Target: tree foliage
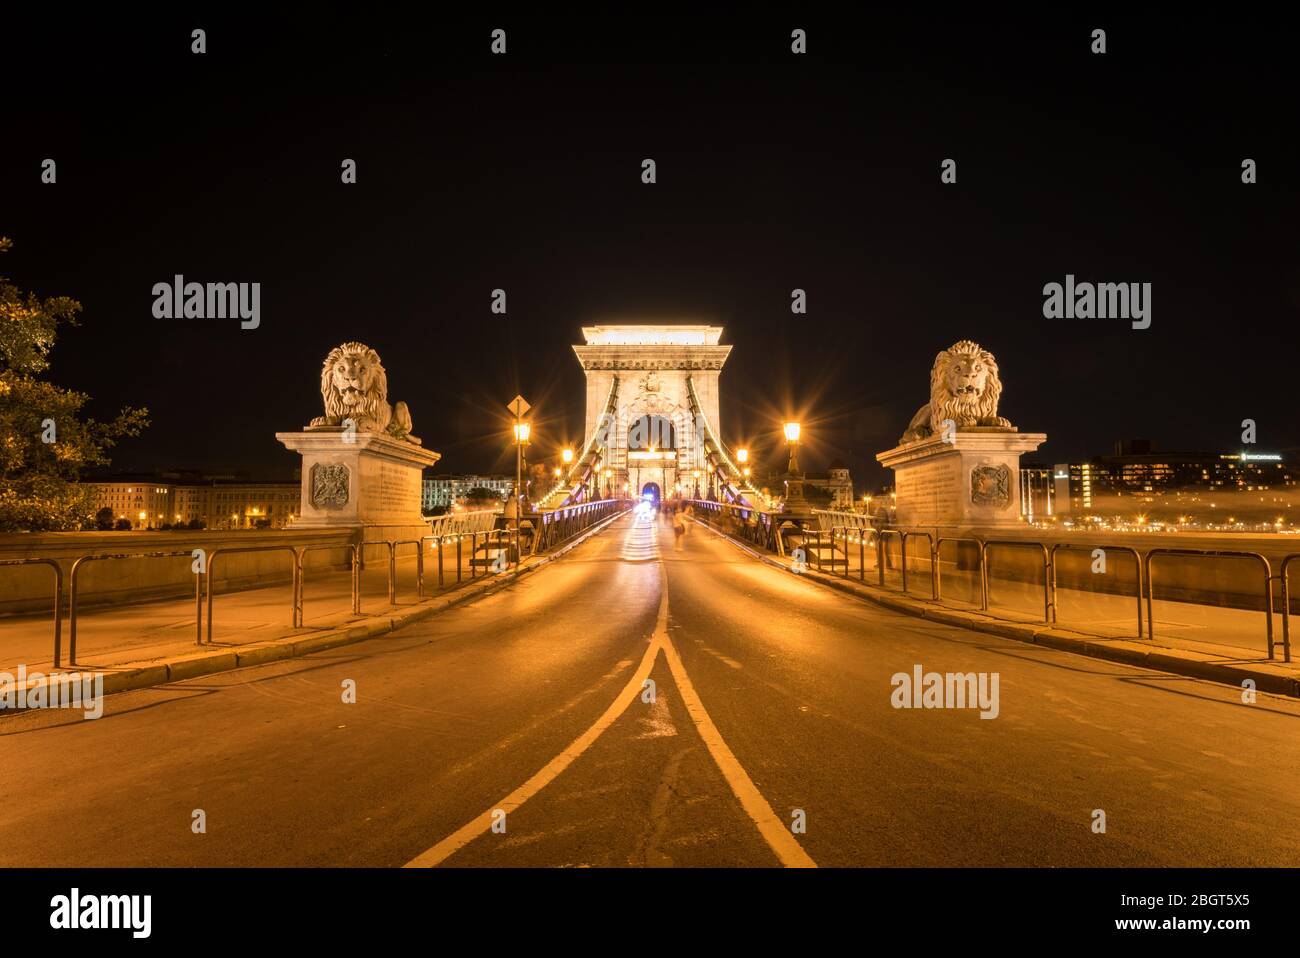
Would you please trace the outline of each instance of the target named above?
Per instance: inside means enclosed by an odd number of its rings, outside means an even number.
[[[111,422],[99,422],[81,414],[90,397],[38,378],[50,368],[49,355],[54,345],[59,324],[76,325],[82,304],[68,297],[44,297],[21,291],[7,278],[0,275],[0,531],[52,531],[95,527],[89,491],[76,483],[84,468],[109,464],[107,453],[120,438],[138,435],[148,423],[148,410],[125,407]],[[0,253],[12,248],[11,241],[0,236]]]

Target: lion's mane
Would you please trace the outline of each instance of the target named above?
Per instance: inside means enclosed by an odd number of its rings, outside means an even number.
[[[950,420],[957,426],[1010,427],[1010,423],[997,414],[1002,388],[999,370],[994,356],[973,341],[963,340],[937,354],[931,370],[930,383],[930,402],[919,410],[900,440],[903,444],[942,433],[944,420]],[[949,371],[961,359],[973,359],[983,364],[986,373],[983,390],[976,396],[956,395],[948,385]]]
[[[930,395],[931,429],[938,433],[944,419],[951,419],[958,423],[972,418],[978,421],[997,418],[1002,386],[996,361],[992,354],[972,341],[964,340],[937,355],[931,372]],[[988,371],[984,391],[974,398],[956,396],[949,389],[947,379],[950,368],[961,358],[974,358],[983,363]]]
[[[348,342],[334,348],[325,359],[321,375],[321,389],[327,423],[335,425],[350,417],[356,419],[358,428],[365,430],[385,431],[392,416],[392,410],[387,400],[388,388],[386,374],[376,350],[357,342]],[[349,407],[343,403],[340,393],[333,380],[334,365],[340,360],[360,356],[369,369],[370,379],[361,401],[357,406]]]

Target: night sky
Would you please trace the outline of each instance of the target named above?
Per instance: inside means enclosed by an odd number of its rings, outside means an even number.
[[[550,21],[502,12],[474,20],[362,19],[312,6],[291,17],[125,13],[6,26],[5,147],[0,152],[0,233],[16,241],[0,268],[21,287],[82,300],[82,326],[60,333],[50,378],[90,393],[99,417],[125,404],[149,406],[153,426],[115,451],[115,468],[241,470],[258,477],[288,476],[297,460],[273,438],[319,414],[319,363],[334,344],[359,338],[382,355],[393,399],[409,403],[418,437],[444,455],[438,472],[512,471],[504,404],[520,391],[536,406],[534,460],[582,440],[584,376],[571,350],[584,323],[717,323],[734,349],[722,375],[722,435],[780,462],[779,422],[794,414],[805,422],[805,469],[843,457],[860,483],[884,480],[873,454],[892,446],[928,393],[928,372],[937,350],[971,337],[996,354],[1005,386],[1001,412],[1022,429],[1049,433],[1035,460],[1058,463],[1110,452],[1114,439],[1144,435],[1166,449],[1237,449],[1244,417],[1258,421],[1260,451],[1297,454],[1295,334],[1300,292],[1296,70],[1288,32],[1271,23],[1167,16],[1147,23],[1112,17],[886,20],[871,14],[735,13],[713,19],[653,5],[636,17],[582,16],[567,6]],[[1044,319],[1042,286],[1070,273],[1082,282],[1152,282],[1152,328],[1134,331],[1126,320]],[[261,282],[261,328],[241,331],[237,320],[154,319],[151,287],[179,273],[196,282]],[[808,30],[809,55],[790,54],[791,28]],[[508,55],[489,54],[492,28],[507,29]],[[807,290],[809,314],[791,315],[790,291]],[[39,183],[43,158],[58,160],[57,185]],[[1107,29],[1107,54],[1089,53],[1093,27]],[[207,54],[190,54],[192,28],[207,29]],[[358,184],[340,183],[342,159],[358,161]],[[1244,157],[1258,161],[1258,184],[1240,183]],[[940,184],[940,162],[957,160],[957,184]],[[658,183],[641,184],[641,160],[656,159]],[[497,286],[509,297],[505,318],[488,309]]]

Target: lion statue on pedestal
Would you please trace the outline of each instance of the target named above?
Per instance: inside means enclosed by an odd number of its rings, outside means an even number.
[[[900,444],[912,442],[942,433],[944,420],[952,420],[955,429],[978,426],[1012,429],[1011,422],[997,414],[1002,388],[998,368],[993,355],[973,341],[964,340],[937,354],[931,373],[930,402],[919,409],[900,439]]]
[[[308,428],[333,427],[352,425],[359,432],[384,432],[394,437],[419,444],[419,440],[409,434],[413,424],[407,406],[403,401],[390,406],[387,400],[388,385],[385,371],[375,350],[359,342],[347,342],[331,350],[324,362],[321,374],[321,392],[326,415],[314,418]]]

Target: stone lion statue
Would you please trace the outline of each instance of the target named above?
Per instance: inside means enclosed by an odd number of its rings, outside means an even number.
[[[385,371],[375,350],[359,342],[347,342],[331,350],[324,362],[321,373],[321,390],[325,414],[312,420],[309,428],[343,426],[352,421],[359,432],[385,432],[397,438],[420,442],[409,434],[413,423],[406,405],[403,401],[390,406],[387,400],[387,380]]]
[[[907,443],[942,433],[944,420],[951,419],[955,429],[974,426],[1012,428],[1011,423],[996,413],[1002,389],[998,368],[993,355],[973,341],[963,340],[936,355],[931,374],[930,402],[919,409],[901,438],[899,443]]]

